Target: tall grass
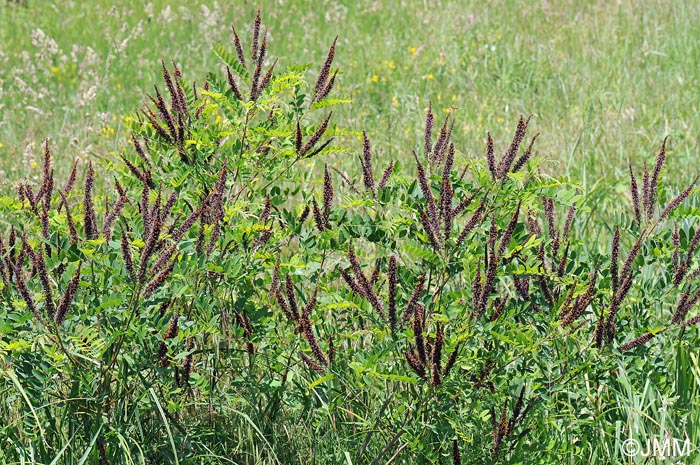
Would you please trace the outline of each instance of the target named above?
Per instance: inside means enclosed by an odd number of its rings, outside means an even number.
[[[447,110],[452,105],[461,129],[453,135],[459,148],[473,157],[481,151],[479,137],[489,129],[497,140],[507,137],[509,120],[533,112],[542,138],[539,143],[542,154],[557,162],[551,169],[580,178],[588,191],[599,189],[600,210],[607,211],[622,186],[611,181],[599,186],[600,177],[622,180],[627,162],[643,160],[669,134],[676,155],[668,167],[678,174],[678,187],[691,179],[681,171],[697,151],[695,68],[700,48],[697,30],[699,11],[697,2],[590,2],[529,3],[520,1],[474,2],[327,2],[305,0],[278,7],[276,2],[260,2],[273,34],[270,40],[284,63],[322,60],[321,45],[343,30],[339,40],[340,94],[354,99],[353,109],[337,114],[354,127],[368,127],[370,137],[392,157],[405,156],[404,149],[418,139],[417,123],[426,99]],[[118,7],[101,1],[68,3],[26,2],[22,8],[10,3],[0,8],[0,61],[8,73],[1,77],[3,114],[0,135],[2,168],[8,178],[26,175],[45,136],[53,137],[57,151],[69,158],[95,156],[111,159],[124,133],[123,122],[158,75],[154,65],[163,57],[172,58],[199,77],[215,64],[209,47],[230,40],[229,24],[254,13],[255,6],[233,3],[183,2],[122,2]],[[57,165],[65,171],[70,162]],[[243,35],[249,26],[240,26]]]

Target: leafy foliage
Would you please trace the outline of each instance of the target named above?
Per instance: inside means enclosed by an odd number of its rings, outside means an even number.
[[[247,55],[236,32],[233,49],[215,47],[225,73],[211,73],[202,87],[187,84],[179,67],[162,64],[164,91],[157,87],[131,124],[133,148],[114,166],[86,167],[81,189],[75,170],[64,186],[54,185],[51,151],[46,143],[41,187],[18,183],[18,199],[4,199],[0,206],[12,225],[0,242],[2,389],[2,459],[6,461],[136,463],[231,461],[241,463],[325,463],[460,463],[464,453],[471,463],[544,463],[581,456],[601,462],[622,455],[617,445],[605,456],[574,439],[626,427],[626,411],[614,408],[614,391],[630,390],[627,372],[648,373],[661,388],[681,384],[678,408],[687,413],[686,431],[697,431],[696,403],[687,393],[697,390],[688,345],[697,342],[696,318],[691,313],[700,295],[694,258],[700,239],[692,210],[681,208],[696,183],[673,198],[661,185],[666,145],[638,183],[630,166],[632,208],[593,248],[579,235],[590,209],[580,185],[542,175],[533,149],[536,137],[526,140],[529,120],[521,118],[502,157],[489,134],[484,162],[467,158],[450,142],[455,121],[449,115],[440,124],[429,106],[422,141],[406,160],[382,160],[365,134],[357,178],[333,165],[334,154],[349,155],[340,143],[355,132],[334,126],[331,107],[347,103],[331,93],[338,71],[332,68],[335,42],[312,84],[309,66],[283,68],[267,57],[267,36],[257,15]],[[95,195],[95,176],[114,177],[114,194]],[[676,346],[678,378],[672,365],[644,355],[669,350]]]

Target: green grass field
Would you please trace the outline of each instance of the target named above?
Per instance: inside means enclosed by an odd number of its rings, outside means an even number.
[[[487,130],[498,140],[508,139],[520,114],[534,114],[534,129],[541,134],[538,153],[555,161],[557,172],[572,175],[591,188],[603,178],[612,183],[625,178],[626,163],[651,161],[665,135],[671,135],[669,168],[680,185],[690,180],[698,148],[698,95],[700,47],[700,5],[692,1],[549,2],[493,1],[322,2],[304,1],[259,2],[272,33],[269,48],[285,62],[311,62],[322,58],[334,35],[339,34],[337,64],[343,71],[337,90],[354,101],[341,118],[350,127],[367,128],[379,148],[393,156],[402,156],[420,140],[422,114],[431,100],[440,113],[453,107],[458,123],[454,136],[460,152],[482,156]],[[6,180],[27,175],[40,155],[39,144],[49,136],[67,167],[71,158],[108,157],[119,148],[123,120],[140,105],[159,74],[159,59],[178,61],[187,79],[201,82],[216,58],[209,52],[212,44],[231,43],[230,24],[254,14],[254,4],[234,2],[122,2],[117,6],[101,1],[57,3],[30,0],[22,7],[5,5],[0,11],[0,104],[0,167]],[[244,35],[249,23],[238,21]]]
[[[690,463],[700,463],[699,334],[690,309],[700,300],[694,236],[700,214],[696,187],[667,212],[665,206],[700,173],[700,1],[534,1],[320,0],[63,2],[27,0],[0,3],[0,306],[0,463],[171,463],[460,464],[451,447],[461,449],[463,463],[665,464],[668,458],[625,454],[625,440],[670,437],[691,441]],[[247,47],[258,6],[269,29],[268,54],[281,60],[267,100],[243,104],[225,91],[201,91],[209,70],[226,77],[225,67],[212,50],[220,44],[233,51],[233,24]],[[156,83],[164,93],[161,59],[182,69],[188,102],[202,105],[203,115],[187,109],[192,164],[137,116]],[[332,107],[339,135],[330,150],[297,165],[302,141],[308,141],[329,109],[319,104],[314,114],[283,99],[305,87],[290,64],[309,64],[309,86],[338,35],[334,66],[340,68],[333,95],[352,102]],[[416,174],[413,152],[423,153],[426,111],[432,105],[436,135],[446,116],[454,116],[455,172],[441,172],[440,159]],[[540,132],[530,163],[499,178],[484,159],[489,132],[495,140],[497,159],[507,150],[520,116],[532,115],[527,137]],[[666,136],[670,136],[656,203],[634,219],[629,170],[631,164],[642,189],[644,164],[651,170]],[[362,274],[348,246],[353,245],[381,300],[405,305],[408,324],[387,329],[368,290],[354,289]],[[32,203],[26,186],[47,187],[43,141],[50,139],[57,189],[62,189],[76,160],[80,169],[75,191]],[[467,217],[452,217],[452,205],[470,193],[489,199],[488,212],[468,236],[456,238]],[[151,185],[124,167],[122,155],[145,170],[153,160],[135,158],[131,130],[151,144],[156,183]],[[401,163],[378,193],[367,185],[362,130],[370,137],[377,181],[391,158]],[[429,234],[430,194],[438,196],[444,239]],[[40,321],[74,284],[68,315]],[[408,365],[428,343],[433,379]],[[610,314],[620,332],[604,345],[596,323]],[[456,354],[452,378],[440,377],[442,343]],[[314,322],[286,321],[295,294]],[[91,232],[90,213],[106,220],[122,201],[111,228]],[[566,325],[567,306],[586,300],[589,280],[591,299]],[[90,195],[89,162],[97,168],[95,206]],[[619,281],[613,231],[622,232]],[[489,320],[476,313],[475,295],[488,303]],[[425,322],[418,319],[412,292],[425,304]],[[323,162],[357,182],[350,189]],[[644,347],[621,345],[649,334]],[[481,216],[476,200],[461,211]],[[524,393],[530,418],[519,417]],[[675,283],[686,250],[688,267]],[[178,236],[177,222],[194,219]],[[138,254],[136,279],[130,249]],[[424,290],[413,286],[428,275]],[[544,197],[556,199],[549,212]],[[523,292],[520,279],[533,281]]]

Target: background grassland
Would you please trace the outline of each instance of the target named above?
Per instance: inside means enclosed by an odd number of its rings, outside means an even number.
[[[337,119],[355,128],[367,128],[376,147],[394,157],[406,156],[420,141],[421,121],[429,100],[440,113],[453,108],[458,122],[454,137],[460,151],[481,156],[487,130],[499,141],[507,140],[520,113],[535,115],[535,130],[543,133],[538,142],[539,154],[556,162],[555,172],[574,175],[589,189],[605,178],[606,189],[626,181],[626,164],[651,160],[665,135],[671,135],[671,155],[668,166],[679,186],[691,178],[698,148],[698,85],[700,49],[700,3],[689,1],[548,2],[544,1],[361,1],[347,2],[314,0],[242,2],[125,1],[117,3],[95,0],[87,2],[28,1],[25,6],[3,5],[0,9],[0,176],[5,185],[18,176],[34,176],[40,141],[52,137],[60,169],[67,170],[73,158],[110,157],[123,140],[123,120],[140,104],[159,76],[159,59],[175,59],[189,80],[203,81],[204,71],[216,63],[210,46],[231,41],[229,26],[235,23],[245,37],[257,4],[261,6],[271,33],[271,52],[286,62],[321,60],[334,36],[339,35],[337,64],[343,71],[337,90],[355,101]]]

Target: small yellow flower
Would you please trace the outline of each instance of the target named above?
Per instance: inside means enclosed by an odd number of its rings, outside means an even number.
[[[503,117],[498,117],[496,120],[496,122],[500,124],[504,122],[505,121]]]
[[[409,51],[412,56],[416,56],[417,52],[417,48],[415,47],[411,47],[410,46]]]
[[[392,98],[392,106],[394,107],[398,107],[399,105],[399,101],[397,96],[395,95],[393,95]],[[1,147],[1,143],[0,145]]]
[[[115,133],[115,129],[113,128],[109,125],[105,125],[101,130],[101,136],[105,138],[112,137]]]
[[[427,76],[428,81],[429,80],[433,80],[434,78],[434,77],[433,73],[429,73]]]
[[[0,142],[0,148],[4,147],[3,146],[2,142],[1,144]]]
[[[117,89],[122,89],[122,85],[121,83],[117,83],[116,86]]]
[[[126,124],[128,124],[132,122],[133,120],[134,119],[130,116],[124,116],[123,118],[123,122]]]
[[[31,167],[34,168],[36,168],[38,165],[37,161],[32,161],[31,163]]]
[[[394,69],[396,68],[396,64],[395,64],[394,60],[386,60],[385,62],[385,66],[389,69]]]
[[[374,74],[371,77],[371,82],[376,83],[380,82],[379,81],[379,79],[378,75]]]

